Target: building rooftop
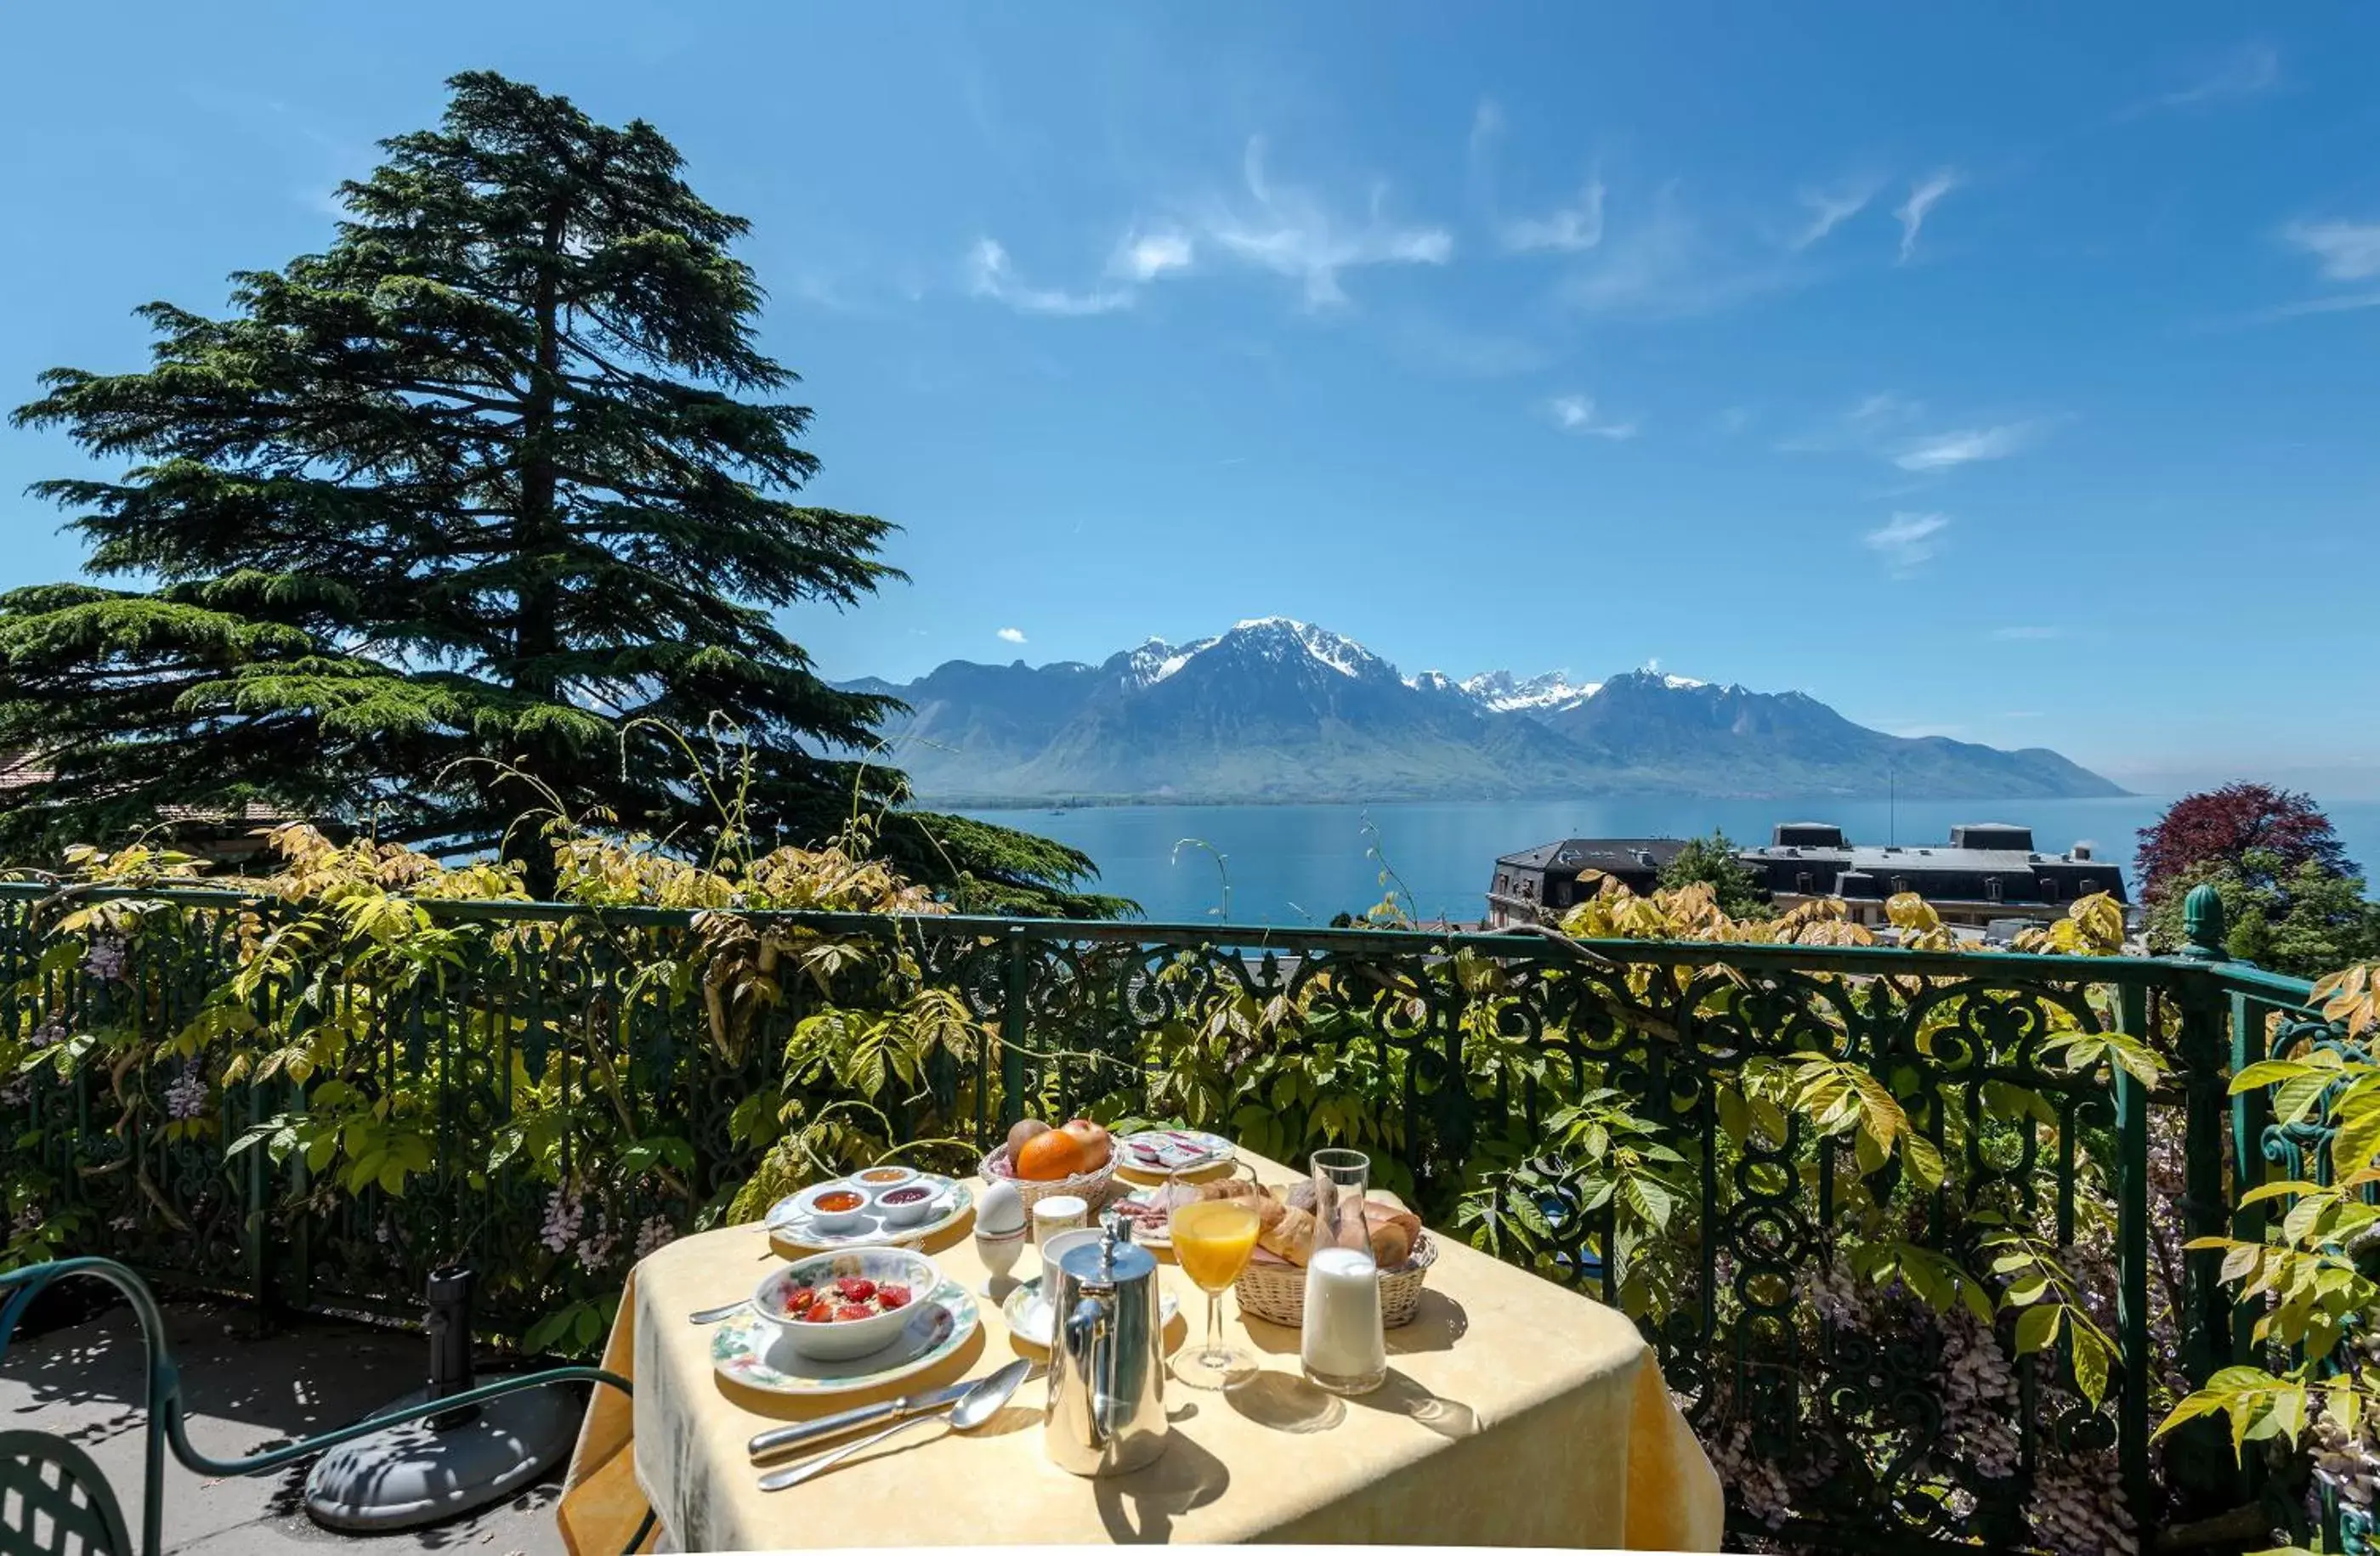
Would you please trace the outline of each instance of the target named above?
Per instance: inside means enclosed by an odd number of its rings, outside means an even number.
[[[1880,874],[1956,871],[1961,873],[1997,872],[2029,874],[2039,858],[2026,851],[1930,846],[1856,847],[1851,850],[1852,869]]]
[[[1655,867],[1667,863],[1684,847],[1682,840],[1675,838],[1569,838],[1498,858],[1497,863],[1507,867],[1545,871],[1609,870],[1624,867],[1643,868],[1645,862],[1638,856],[1648,853]]]

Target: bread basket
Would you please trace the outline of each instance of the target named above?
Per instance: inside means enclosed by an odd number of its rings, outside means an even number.
[[[1234,1288],[1243,1312],[1288,1328],[1302,1327],[1305,1271],[1303,1266],[1269,1259],[1250,1260]],[[1438,1248],[1431,1234],[1425,1229],[1416,1240],[1411,1254],[1402,1264],[1382,1272],[1379,1277],[1383,1326],[1394,1329],[1414,1321],[1429,1267],[1434,1261]]]
[[[1028,1180],[1014,1176],[1010,1147],[1003,1143],[983,1158],[978,1170],[985,1182],[1002,1181],[1016,1189],[1029,1217],[1033,1206],[1042,1199],[1069,1194],[1082,1198],[1095,1216],[1117,1193],[1115,1179],[1116,1159],[1111,1151],[1108,1163],[1092,1172],[1052,1180]]]

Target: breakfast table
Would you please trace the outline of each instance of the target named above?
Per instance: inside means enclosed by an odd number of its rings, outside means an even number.
[[[650,1505],[660,1524],[646,1550],[721,1550],[1009,1544],[1293,1542],[1718,1550],[1724,1512],[1719,1480],[1673,1402],[1645,1338],[1619,1311],[1443,1237],[1413,1322],[1388,1330],[1389,1379],[1373,1393],[1346,1398],[1309,1384],[1300,1371],[1298,1332],[1226,1309],[1259,1370],[1226,1393],[1165,1390],[1170,1441],[1156,1462],[1122,1475],[1083,1479],[1048,1460],[1040,1424],[1046,1385],[1037,1375],[986,1423],[963,1435],[938,1422],[919,1425],[795,1488],[764,1492],[747,1446],[757,1431],[983,1375],[1042,1350],[1011,1334],[997,1301],[980,1300],[978,1327],[929,1371],[863,1393],[801,1400],[747,1387],[713,1369],[711,1332],[688,1316],[744,1296],[783,1257],[758,1223],[685,1237],[652,1253],[631,1272],[601,1365],[634,1380],[634,1400],[596,1390],[557,1506],[561,1534],[574,1556],[619,1552]],[[921,1245],[949,1278],[979,1291],[988,1275],[965,1220]],[[1160,1281],[1182,1305],[1166,1339],[1179,1346],[1206,1299],[1168,1262]],[[1242,1151],[1261,1183],[1290,1185],[1303,1175]],[[1015,1274],[1033,1274],[1037,1255],[1026,1250]]]

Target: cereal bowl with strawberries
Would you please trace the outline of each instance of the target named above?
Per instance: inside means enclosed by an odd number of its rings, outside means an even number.
[[[914,1316],[912,1304],[929,1297],[942,1281],[931,1259],[905,1248],[875,1248],[814,1255],[780,1267],[760,1281],[751,1303],[757,1313],[783,1329],[796,1352],[820,1359],[837,1360],[861,1357],[892,1344]]]

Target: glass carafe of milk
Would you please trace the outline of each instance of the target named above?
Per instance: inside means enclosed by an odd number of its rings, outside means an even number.
[[[1313,1251],[1306,1269],[1301,1345],[1305,1375],[1320,1388],[1342,1394],[1360,1394],[1379,1387],[1387,1369],[1378,1271],[1373,1255],[1365,1207],[1371,1162],[1366,1152],[1331,1148],[1314,1152],[1310,1161],[1317,1225]]]

